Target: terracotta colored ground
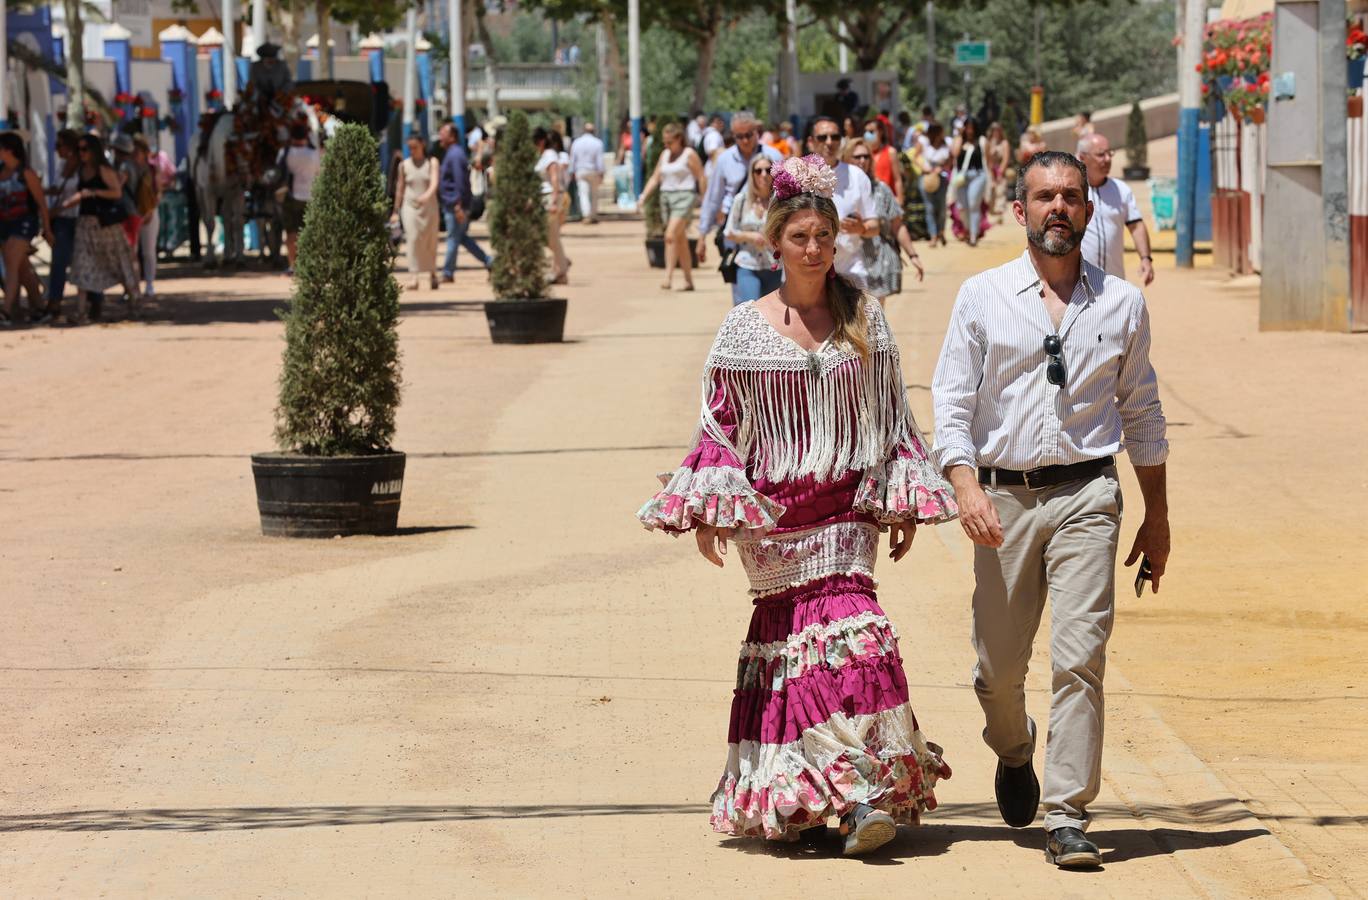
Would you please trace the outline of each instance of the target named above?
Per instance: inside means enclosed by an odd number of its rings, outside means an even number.
[[[1107,855],[1102,873],[1057,873],[1040,858],[1041,833],[1006,829],[992,807],[991,760],[968,679],[969,544],[956,526],[922,529],[909,560],[883,568],[881,597],[899,628],[919,716],[956,770],[926,824],[866,863],[718,838],[707,831],[706,802],[720,770],[735,654],[749,611],[738,565],[712,570],[683,542],[643,532],[630,515],[682,453],[696,415],[698,368],[728,301],[713,271],[700,276],[698,294],[663,294],[644,263],[638,223],[570,227],[569,341],[562,346],[491,347],[477,301],[488,296],[482,274],[463,270],[455,288],[404,296],[405,396],[397,445],[410,453],[399,536],[380,539],[269,541],[258,534],[247,453],[268,448],[282,331],[272,312],[288,291],[281,276],[167,277],[153,322],[0,334],[0,487],[5,739],[0,748],[0,881],[7,896],[606,896],[934,894],[1025,897],[1351,894],[1368,884],[1368,683],[1368,570],[1363,549],[1368,341],[1338,335],[1258,333],[1254,281],[1232,282],[1208,268],[1179,274],[1164,256],[1152,291],[1155,356],[1174,443],[1170,471],[1175,556],[1160,596],[1123,594],[1110,663],[1106,781],[1094,833]],[[925,250],[929,277],[889,303],[918,417],[929,427],[928,382],[955,290],[964,276],[1020,252],[1021,231],[1003,226],[978,249]],[[1044,716],[1047,660],[1036,658],[1031,708]],[[1141,512],[1128,470],[1127,546]]]

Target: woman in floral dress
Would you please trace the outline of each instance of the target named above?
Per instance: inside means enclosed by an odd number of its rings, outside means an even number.
[[[755,608],[741,654],[730,720],[728,761],[712,800],[712,827],[719,832],[787,841],[840,815],[845,854],[866,853],[893,838],[897,823],[916,823],[922,810],[934,808],[936,779],[950,775],[936,746],[925,741],[913,712],[894,630],[876,600],[873,570],[881,529],[890,534],[890,555],[896,562],[909,550],[917,524],[953,520],[957,511],[907,405],[898,349],[878,305],[832,268],[839,219],[830,198],[836,176],[817,156],[789,159],[779,168],[765,231],[786,273],[783,287],[758,301],[736,305],[723,323],[706,362],[702,384],[702,419],[693,448],[678,469],[661,477],[665,487],[637,512],[645,527],[677,534],[694,529],[700,553],[719,566],[732,539],[748,575]]]

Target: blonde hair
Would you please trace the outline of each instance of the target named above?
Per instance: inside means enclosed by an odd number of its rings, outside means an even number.
[[[854,165],[853,154],[857,147],[862,147],[869,151],[872,158],[873,152],[868,146],[863,137],[849,139],[846,141],[842,151],[841,160],[848,164]]]
[[[863,291],[850,279],[835,270],[828,271],[826,298],[834,323],[832,342],[845,345],[867,362],[869,355],[868,322],[865,312]],[[771,245],[778,246],[786,225],[793,215],[806,210],[815,211],[825,219],[834,233],[839,233],[840,217],[834,204],[830,199],[811,193],[800,193],[786,199],[776,199],[770,204],[764,228],[765,237]]]
[[[661,133],[662,142],[668,142],[676,138],[682,138],[684,132],[680,125],[676,122],[671,121],[664,126]]]

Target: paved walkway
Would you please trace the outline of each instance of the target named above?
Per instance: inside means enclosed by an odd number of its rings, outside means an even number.
[[[643,532],[630,514],[683,451],[694,424],[699,365],[728,301],[710,271],[696,294],[663,294],[645,263],[633,223],[571,229],[570,342],[560,346],[492,348],[475,300],[485,296],[482,276],[464,270],[455,289],[406,296],[402,332],[406,385],[397,445],[410,454],[399,537],[305,542],[260,538],[246,454],[268,446],[281,342],[272,311],[284,283],[268,276],[164,281],[163,321],[0,336],[11,413],[0,424],[0,506],[9,514],[0,572],[10,613],[0,655],[0,714],[9,725],[0,760],[0,881],[7,896],[508,896],[895,895],[1054,897],[1081,893],[1127,897],[1314,895],[1339,886],[1292,855],[1311,839],[1258,820],[1281,800],[1256,781],[1283,773],[1234,771],[1223,781],[1151,707],[1123,660],[1110,668],[1106,777],[1094,832],[1107,862],[1102,872],[1061,873],[1043,862],[1040,831],[1007,829],[996,816],[979,710],[968,681],[969,546],[956,526],[922,529],[909,559],[881,571],[883,602],[899,628],[918,715],[955,770],[929,820],[868,861],[716,837],[707,830],[707,800],[721,767],[735,653],[750,611],[737,563],[720,572],[697,558],[690,543]],[[1020,232],[1002,227],[978,250],[927,251],[928,281],[889,303],[917,413],[929,425],[928,380],[955,288],[968,272],[1015,255]],[[1044,721],[1048,661],[1037,657],[1030,680],[1032,710]],[[1334,834],[1359,847],[1362,807]]]

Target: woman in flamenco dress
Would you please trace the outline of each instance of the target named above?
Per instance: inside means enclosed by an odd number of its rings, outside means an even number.
[[[703,371],[701,420],[692,449],[677,469],[660,477],[664,487],[637,512],[645,527],[678,535],[693,529],[701,555],[720,567],[731,543],[748,574],[755,609],[741,650],[730,720],[727,764],[712,799],[712,828],[721,833],[788,841],[838,815],[846,856],[870,852],[895,837],[897,824],[913,824],[936,803],[933,787],[950,773],[937,746],[924,738],[911,706],[895,629],[877,603],[873,570],[881,531],[889,533],[889,555],[895,563],[908,553],[918,524],[945,523],[957,515],[951,490],[938,471],[908,406],[897,347],[879,304],[835,269],[835,243],[842,224],[831,198],[837,173],[814,155],[787,160],[777,172],[765,232],[785,271],[779,290],[733,308],[717,334]]]

